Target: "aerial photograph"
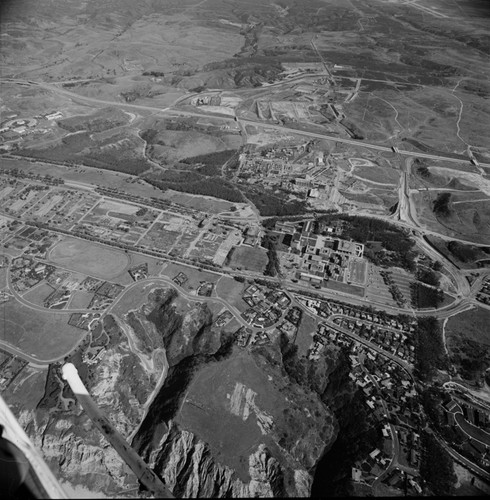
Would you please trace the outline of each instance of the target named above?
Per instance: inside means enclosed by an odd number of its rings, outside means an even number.
[[[189,498],[490,496],[490,0],[3,0],[0,15],[0,497],[15,500],[43,498]]]

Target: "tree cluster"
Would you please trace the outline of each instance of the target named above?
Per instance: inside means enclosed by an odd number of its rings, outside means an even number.
[[[423,450],[421,460],[420,473],[430,491],[437,496],[451,496],[454,492],[454,486],[457,480],[453,467],[453,461],[448,453],[432,434],[423,431],[421,439]]]
[[[417,320],[417,325],[415,331],[415,368],[417,376],[423,381],[428,381],[434,376],[437,369],[445,369],[448,365],[448,360],[445,352],[442,335],[442,329],[438,321],[435,317],[422,317]]]

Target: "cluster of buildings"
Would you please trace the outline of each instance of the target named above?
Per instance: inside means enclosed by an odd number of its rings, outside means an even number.
[[[453,440],[452,445],[463,455],[471,461],[477,464],[483,469],[490,470],[490,412],[488,407],[477,403],[463,392],[459,390],[454,390],[451,395],[451,399],[442,406],[445,417],[445,424],[452,429]]]
[[[62,111],[55,111],[53,112],[41,114],[34,117],[27,117],[23,118],[19,117],[15,114],[12,114],[5,116],[7,120],[1,124],[0,129],[0,149],[5,150],[11,150],[14,144],[23,139],[26,135],[35,133],[40,134],[45,134],[50,130],[40,126],[39,121],[46,120],[50,122],[63,117]]]
[[[351,363],[350,379],[364,394],[366,404],[370,410],[373,421],[382,425],[382,438],[377,447],[365,457],[357,462],[352,469],[352,481],[370,486],[382,475],[384,483],[394,488],[413,490],[412,493],[419,495],[422,491],[418,470],[421,454],[421,446],[419,429],[424,425],[425,419],[423,410],[418,401],[417,392],[412,378],[394,362],[336,330],[325,323],[320,323],[313,338],[313,343],[309,351],[309,358],[315,360],[327,346],[349,347]],[[397,483],[401,476],[409,482],[401,486]],[[393,465],[393,469],[386,474],[388,467]],[[392,445],[396,439],[398,446]],[[398,469],[397,464],[404,466]]]
[[[300,145],[284,147],[271,147],[252,152],[242,153],[237,175],[240,180],[249,184],[259,184],[282,189],[302,196],[306,195],[311,198],[315,198],[331,184],[334,176],[334,171],[329,164],[323,151],[316,151],[312,140]]]
[[[264,291],[258,285],[254,284],[247,287],[244,292],[242,298],[250,308],[243,312],[241,316],[249,324],[257,328],[266,328],[270,327],[278,321],[289,307],[291,300],[283,291],[271,290]]]
[[[478,293],[477,292],[476,298],[478,301],[483,303],[487,305],[490,305],[490,279],[486,279]]]
[[[148,263],[146,263],[146,262],[139,265],[133,267],[128,270],[128,272],[134,281],[137,281],[148,278]]]
[[[313,286],[319,288],[326,286],[329,280],[333,280],[362,286],[366,283],[367,261],[363,258],[364,252],[364,245],[353,241],[349,241],[333,237],[334,227],[330,228],[327,235],[314,234],[314,221],[309,220],[300,223],[284,222],[277,222],[274,231],[280,238],[279,253],[283,267],[292,278],[300,280]]]
[[[415,346],[413,336],[407,335],[407,332],[390,327],[384,326],[359,319],[354,320],[343,316],[337,316],[333,318],[333,322],[339,326],[346,329],[375,344],[392,354],[409,363],[414,363],[414,358]]]
[[[16,291],[20,293],[28,290],[49,277],[55,270],[54,266],[39,262],[33,259],[25,257],[18,257],[12,261],[10,273],[12,283]]]

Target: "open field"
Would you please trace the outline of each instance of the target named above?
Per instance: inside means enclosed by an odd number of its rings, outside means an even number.
[[[468,311],[467,311],[451,317],[448,321],[446,327],[446,335],[449,340],[453,337],[464,338],[483,344],[490,348],[490,337],[488,334],[488,326],[490,323],[490,311],[482,307],[478,307]]]
[[[63,267],[75,270],[81,273],[105,279],[110,279],[115,277],[122,273],[129,263],[128,257],[123,252],[107,248],[87,241],[70,238],[68,238],[55,245],[49,252],[49,260]]]
[[[85,332],[68,324],[69,314],[50,312],[44,313],[24,306],[12,298],[8,302],[1,304],[0,339],[16,347],[26,353],[42,359],[51,359],[62,356],[78,342]]]
[[[474,202],[459,204],[449,204],[449,216],[436,216],[433,210],[434,203],[437,198],[437,192],[424,192],[412,194],[411,198],[413,200],[419,222],[424,226],[429,229],[454,238],[458,238],[477,243],[486,244],[490,243],[490,226],[488,222],[490,214],[490,204]]]
[[[353,175],[367,181],[373,181],[374,183],[387,184],[391,185],[393,184],[397,184],[399,180],[399,172],[393,169],[379,167],[377,166],[356,166],[353,171]]]
[[[232,249],[231,258],[229,260],[228,266],[234,269],[244,269],[262,273],[264,271],[268,261],[267,253],[263,248],[259,247],[240,246]]]
[[[68,309],[87,309],[92,299],[94,294],[90,292],[82,291],[76,291],[71,294],[70,299],[66,307]]]
[[[45,282],[43,282],[33,288],[23,295],[23,298],[31,303],[39,306],[44,307],[44,300],[55,290],[52,286]]]
[[[246,310],[249,306],[243,301],[242,296],[244,289],[249,285],[246,283],[242,283],[238,282],[232,278],[224,276],[218,281],[216,288],[216,295],[221,298],[225,300],[242,312]]]
[[[313,316],[303,311],[302,319],[297,332],[295,343],[298,347],[298,356],[301,356],[307,353],[308,350],[312,344],[313,340],[313,334],[316,332],[319,321]]]

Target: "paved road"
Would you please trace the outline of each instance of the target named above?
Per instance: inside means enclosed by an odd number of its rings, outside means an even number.
[[[479,477],[483,478],[485,481],[490,482],[490,473],[489,473],[472,462],[457,452],[449,446],[443,440],[433,433],[432,433],[437,440],[446,451],[450,454],[453,459],[465,467],[473,473]]]
[[[213,113],[197,112],[193,112],[185,110],[173,109],[176,103],[184,98],[180,98],[173,105],[163,108],[158,107],[124,103],[99,99],[80,95],[63,89],[56,85],[43,82],[26,81],[15,79],[3,79],[12,83],[19,83],[35,85],[70,98],[76,100],[89,102],[100,105],[109,106],[114,106],[145,111],[150,111],[153,113],[159,113],[178,114],[190,116],[209,116],[218,117],[223,120],[233,122],[235,121],[235,117]],[[330,140],[338,142],[360,146],[381,151],[392,152],[391,147],[382,146],[377,144],[369,143],[359,140],[343,138],[327,134],[294,129],[280,125],[265,123],[258,121],[240,118],[240,122],[251,125],[275,129],[284,132],[311,137]],[[463,160],[454,158],[450,156],[432,154],[402,150],[398,150],[398,154],[404,156],[417,157],[461,163]],[[490,167],[490,164],[484,163],[480,163],[481,166]]]

